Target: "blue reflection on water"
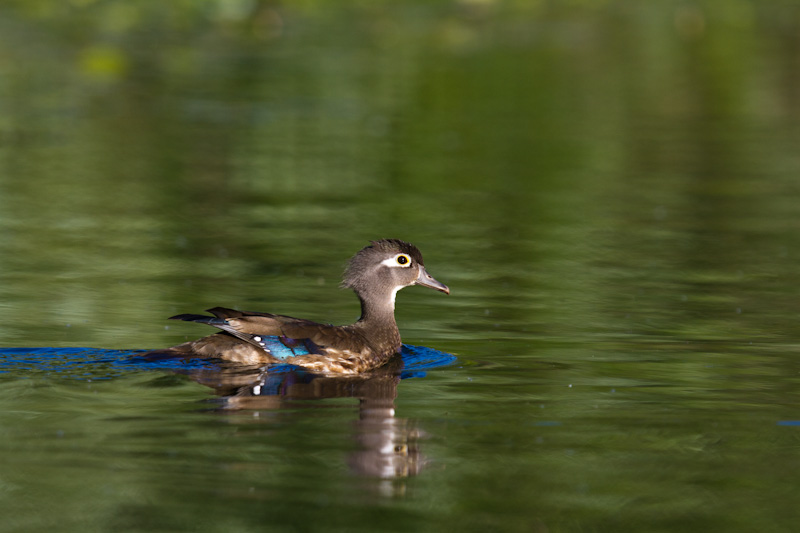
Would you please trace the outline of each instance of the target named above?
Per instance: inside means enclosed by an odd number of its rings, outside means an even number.
[[[62,377],[81,379],[110,379],[129,372],[143,370],[191,370],[196,369],[215,370],[220,368],[215,360],[166,358],[153,360],[138,356],[147,352],[147,350],[115,350],[88,348],[62,348],[41,347],[37,348],[0,348],[0,373],[21,373],[48,374],[56,374]],[[403,363],[403,369],[400,374],[401,379],[425,377],[427,370],[453,364],[457,360],[454,355],[421,346],[403,345],[401,352]],[[274,374],[297,372],[299,368],[286,364],[270,366],[269,373]]]

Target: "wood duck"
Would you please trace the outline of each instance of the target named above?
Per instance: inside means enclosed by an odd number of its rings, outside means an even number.
[[[449,288],[435,279],[426,271],[420,251],[412,244],[397,239],[386,239],[372,242],[351,259],[345,271],[342,287],[352,289],[361,301],[361,317],[352,325],[335,326],[292,317],[267,313],[245,312],[219,307],[207,310],[215,316],[192,314],[179,314],[169,319],[203,323],[219,328],[222,332],[176,346],[160,352],[174,355],[215,357],[246,364],[288,363],[306,368],[314,372],[330,374],[356,374],[369,371],[386,363],[401,347],[401,338],[394,317],[395,297],[398,290],[411,285],[421,285],[449,294]]]

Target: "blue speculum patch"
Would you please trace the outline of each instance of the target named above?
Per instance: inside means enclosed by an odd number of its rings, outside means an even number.
[[[289,357],[305,355],[312,353],[312,349],[305,342],[311,342],[306,339],[296,340],[284,336],[280,337],[276,336],[262,336],[260,344],[276,358],[284,360]]]

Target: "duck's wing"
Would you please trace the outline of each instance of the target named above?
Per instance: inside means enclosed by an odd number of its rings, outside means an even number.
[[[215,316],[192,314],[183,314],[170,317],[171,319],[202,323],[216,327],[245,342],[265,351],[277,359],[284,360],[288,358],[306,355],[324,355],[331,348],[340,351],[360,352],[365,347],[365,341],[358,332],[349,329],[286,316],[267,313],[245,312],[219,307],[207,310]]]

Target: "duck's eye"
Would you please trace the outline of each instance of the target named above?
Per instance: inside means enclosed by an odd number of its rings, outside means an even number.
[[[389,267],[395,268],[399,267],[403,268],[407,268],[411,267],[413,263],[410,255],[403,253],[398,253],[393,257],[387,258],[382,261],[381,260],[381,264]]]

